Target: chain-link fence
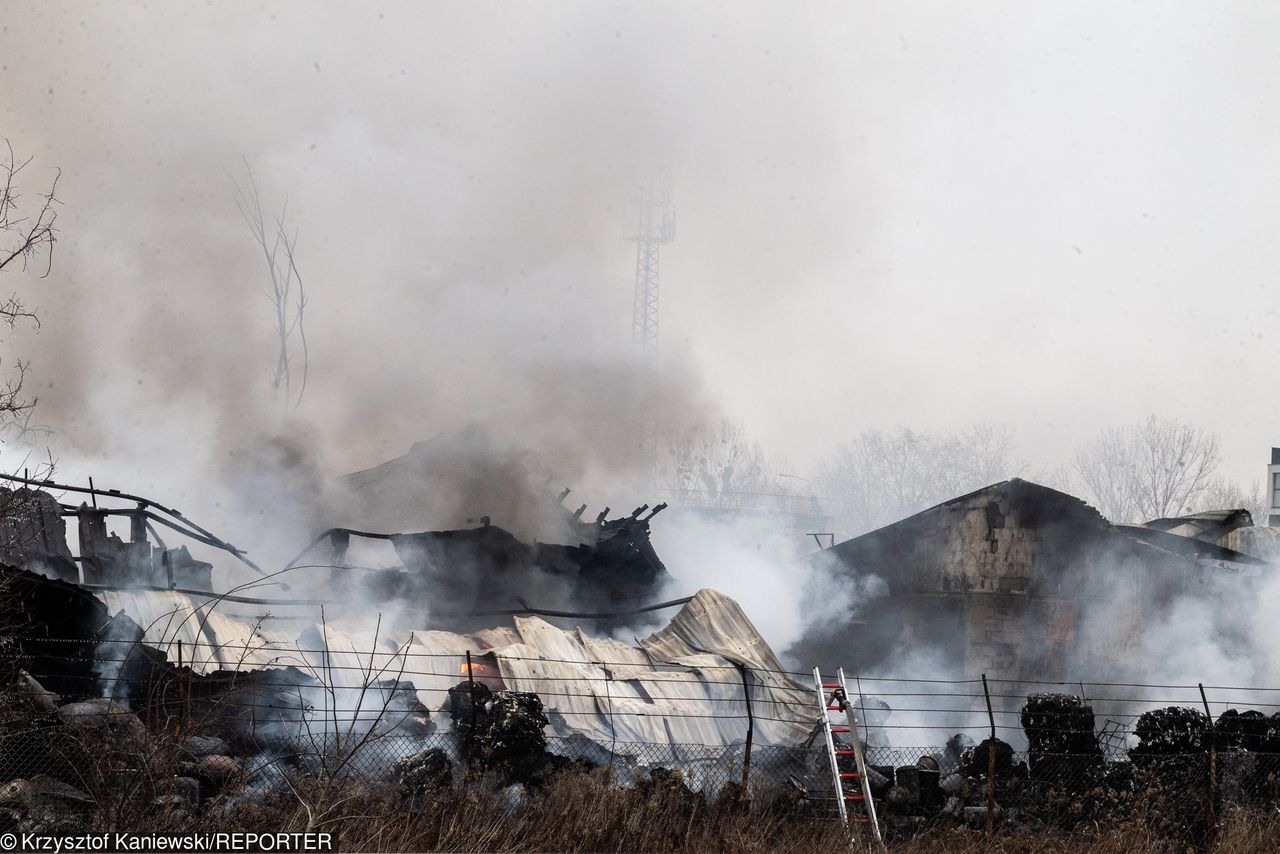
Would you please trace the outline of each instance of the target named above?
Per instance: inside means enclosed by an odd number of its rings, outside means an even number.
[[[372,785],[410,794],[469,786],[473,780],[534,792],[564,771],[598,774],[611,785],[643,789],[659,780],[706,801],[745,794],[806,816],[829,817],[837,793],[818,721],[821,707],[796,673],[766,672],[784,690],[766,695],[733,667],[707,668],[679,682],[655,678],[639,699],[620,700],[612,670],[546,675],[536,691],[509,691],[497,675],[458,678],[485,672],[484,665],[459,656],[422,656],[388,680],[362,671],[222,670],[199,678],[134,651],[127,655],[87,644],[78,656],[46,638],[10,691],[17,697],[0,727],[0,806],[14,781],[55,780],[94,802],[182,790],[197,802],[246,794],[256,800],[309,785]],[[1136,819],[1172,836],[1199,839],[1231,807],[1274,809],[1280,802],[1280,704],[1270,688],[1073,683],[1079,694],[1044,693],[1045,684],[993,679],[941,680],[855,677],[848,683],[875,808],[889,830],[905,832],[938,823],[1066,826]],[[800,741],[781,747],[767,723],[786,721]],[[631,733],[652,734],[651,742],[621,737]],[[702,744],[676,733],[707,734]],[[856,771],[843,755],[838,771]],[[428,679],[447,687],[427,692]]]
[[[136,722],[109,718],[94,727],[34,726],[0,736],[0,777],[7,781],[54,778],[96,799],[122,779],[149,778],[144,788],[189,787],[203,797],[240,791],[260,796],[306,781],[336,780],[382,783],[408,791],[456,786],[473,776],[533,790],[565,770],[606,773],[616,785],[643,785],[661,776],[710,801],[747,783],[750,796],[788,800],[796,811],[828,816],[834,792],[828,757],[819,745],[792,747],[726,747],[690,744],[600,743],[579,737],[469,739],[465,732],[443,731],[417,736],[352,731],[229,744],[214,735],[153,735]],[[963,747],[954,741],[942,747],[865,747],[867,774],[879,814],[888,830],[908,831],[938,822],[1059,825],[1139,819],[1169,834],[1194,837],[1231,807],[1273,809],[1280,803],[1280,755],[1209,742],[1201,751],[1113,756],[1014,751],[998,740]],[[853,770],[842,756],[840,770]]]

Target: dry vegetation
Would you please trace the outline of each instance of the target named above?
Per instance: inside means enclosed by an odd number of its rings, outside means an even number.
[[[488,851],[801,852],[849,850],[846,839],[834,822],[802,818],[780,803],[747,805],[728,797],[707,804],[678,787],[660,786],[619,787],[602,774],[571,771],[560,774],[538,792],[516,795],[496,785],[475,781],[410,801],[392,784],[352,783],[344,787],[339,805],[317,829],[336,832],[343,850],[386,851]],[[890,852],[1047,852],[1067,854],[1105,854],[1209,850],[1226,854],[1280,850],[1280,817],[1234,811],[1223,819],[1216,843],[1206,848],[1168,839],[1138,819],[1118,826],[1088,826],[1071,831],[1005,828],[990,838],[980,829],[940,825],[908,839],[890,841]],[[140,798],[137,811],[112,814],[109,829],[153,830],[168,829],[291,831],[306,829],[309,815],[286,789],[268,793],[225,795],[206,805],[197,816],[185,817],[180,810],[158,810]]]

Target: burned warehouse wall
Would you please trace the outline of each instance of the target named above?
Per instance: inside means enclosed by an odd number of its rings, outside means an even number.
[[[853,586],[873,575],[884,581],[884,593],[848,617],[811,626],[789,652],[793,659],[880,673],[921,665],[969,675],[986,672],[1019,679],[1104,678],[1129,666],[1116,652],[1135,648],[1145,632],[1165,618],[1171,605],[1183,596],[1227,597],[1247,594],[1248,584],[1271,569],[1266,562],[1210,542],[1146,527],[1113,525],[1079,498],[1023,480],[1011,479],[970,493],[811,556],[826,571],[820,575]]]

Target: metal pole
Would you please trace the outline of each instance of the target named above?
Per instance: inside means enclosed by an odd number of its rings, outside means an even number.
[[[1213,716],[1210,710],[1203,684],[1199,682],[1198,686],[1208,721],[1209,752],[1208,805],[1208,816],[1207,845],[1211,848],[1216,834],[1216,810],[1217,792],[1216,769],[1216,735]]]
[[[751,758],[752,752],[754,721],[752,704],[749,685],[750,675],[748,670],[744,665],[738,664],[742,678],[747,718],[747,730],[744,757],[742,780],[743,796],[745,797],[748,791]],[[856,733],[852,736],[856,738]]]
[[[475,735],[476,721],[476,704],[471,656],[469,648],[466,653],[467,678],[470,703],[470,730],[465,747],[465,759],[469,765]]]
[[[862,721],[864,728],[864,742],[870,747],[868,714],[864,695],[861,688],[860,681],[860,677],[855,676],[855,682],[857,687]]]
[[[606,699],[608,708],[611,737],[610,759],[609,766],[612,772],[615,757],[616,741],[616,728],[613,713],[610,687],[609,683],[612,681],[612,672],[607,668],[602,666],[605,682]]]
[[[183,704],[182,691],[183,689],[181,673],[183,665],[183,643],[180,637],[177,641],[178,665],[178,673],[177,673],[179,692],[179,702]],[[183,729],[184,716],[180,714],[178,718],[177,727],[178,730],[177,735],[181,737]]]
[[[986,831],[989,836],[993,833],[994,826],[996,751],[996,730],[986,673],[981,676],[990,725],[990,738],[988,742],[988,766],[986,792],[987,809],[986,826]]]

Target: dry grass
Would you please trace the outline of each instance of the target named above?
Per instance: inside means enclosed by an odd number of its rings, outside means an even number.
[[[983,832],[953,828],[925,833],[890,846],[893,854],[922,854],[942,851],[960,854],[1034,852],[1041,854],[1128,854],[1132,852],[1178,852],[1211,851],[1215,854],[1251,854],[1280,851],[1280,820],[1277,816],[1236,812],[1226,817],[1220,828],[1217,840],[1210,848],[1198,848],[1160,836],[1147,827],[1136,822],[1113,828],[1091,827],[1069,832],[1059,830],[1035,833],[1023,830],[1000,833],[988,840]]]
[[[409,805],[392,788],[363,786],[348,791],[340,811],[319,828],[337,831],[342,849],[369,851],[541,851],[806,852],[846,846],[845,838],[834,823],[799,819],[780,807],[724,799],[708,804],[678,788],[636,789],[611,785],[605,775],[566,771],[537,792],[516,799],[508,792],[493,786],[458,787]],[[308,817],[296,803],[239,802],[216,819],[217,829],[237,828],[266,830],[303,829]]]
[[[332,781],[291,773],[271,788],[248,791],[236,786],[196,807],[168,797],[178,765],[178,745],[173,739],[147,739],[145,751],[134,744],[94,742],[101,734],[88,733],[74,739],[67,735],[47,749],[47,770],[90,793],[96,805],[90,820],[95,830],[330,831],[337,834],[341,850],[373,851],[650,852],[806,852],[851,850],[842,828],[833,821],[805,817],[782,791],[775,798],[759,792],[748,804],[727,789],[709,802],[685,789],[675,774],[625,787],[604,771],[564,770],[540,787],[528,791],[503,787],[495,780],[475,779],[410,799],[392,782]],[[1227,811],[1212,847],[1188,845],[1204,831],[1202,817],[1189,811],[1196,803],[1170,797],[1158,787],[1130,800],[1094,799],[1108,810],[1074,810],[1062,799],[1045,802],[1043,809],[987,837],[984,831],[951,824],[941,818],[912,837],[890,840],[893,854],[937,852],[1043,852],[1047,854],[1107,854],[1209,850],[1226,854],[1280,850],[1280,816],[1274,807]]]
[[[346,787],[338,806],[318,828],[337,832],[343,850],[379,851],[646,852],[802,852],[851,850],[836,823],[799,817],[779,802],[746,805],[728,798],[707,805],[678,788],[624,788],[611,784],[606,775],[566,771],[538,792],[516,799],[496,786],[476,785],[452,788],[420,803],[407,804],[392,786],[363,784]],[[989,839],[982,831],[953,826],[933,828],[908,839],[891,841],[889,851],[899,854],[934,852],[1044,852],[1050,854],[1119,854],[1123,852],[1184,852],[1198,849],[1165,837],[1143,821],[1132,821],[1113,827],[1087,825],[1074,831],[1005,829]],[[300,830],[307,826],[308,815],[294,796],[278,794],[272,798],[241,798],[215,802],[199,819],[203,829]],[[1233,812],[1223,820],[1212,850],[1224,854],[1280,850],[1280,817],[1255,813]]]

